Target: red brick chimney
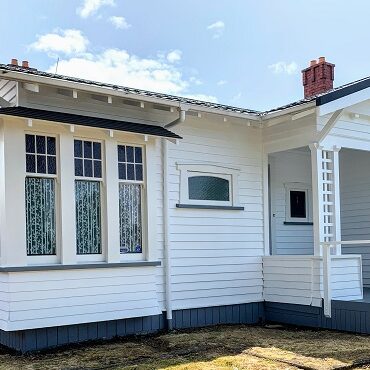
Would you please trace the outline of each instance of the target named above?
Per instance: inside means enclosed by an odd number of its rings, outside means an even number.
[[[307,98],[327,91],[333,89],[334,73],[334,69],[335,65],[331,63],[326,62],[325,57],[320,57],[318,61],[314,60],[311,61],[309,67],[303,70],[302,71],[302,75],[304,90],[304,97]]]

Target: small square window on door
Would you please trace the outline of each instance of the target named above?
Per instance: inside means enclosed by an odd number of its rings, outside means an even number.
[[[291,190],[290,193],[290,216],[291,218],[295,218],[306,219],[307,217],[307,203],[306,205],[307,197],[307,192],[302,190]]]
[[[285,184],[286,192],[286,212],[285,223],[312,223],[311,214],[312,214],[310,200],[311,189],[308,185],[297,183],[291,183],[289,184]]]

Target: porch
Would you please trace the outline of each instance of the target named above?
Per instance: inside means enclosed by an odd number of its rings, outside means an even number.
[[[270,230],[269,255],[263,258],[264,270],[264,299],[269,302],[283,303],[319,307],[323,305],[325,316],[331,317],[332,313],[331,301],[336,301],[335,308],[341,302],[357,302],[355,311],[370,311],[370,173],[365,169],[370,168],[370,152],[344,148],[333,148],[326,150],[317,146],[311,146],[269,154],[269,214]]]

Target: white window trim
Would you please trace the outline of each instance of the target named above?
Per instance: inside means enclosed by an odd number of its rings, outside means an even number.
[[[148,239],[147,224],[148,220],[147,213],[147,197],[146,180],[147,176],[146,172],[146,149],[145,145],[138,144],[131,142],[121,142],[117,142],[116,153],[118,156],[118,146],[125,146],[140,147],[142,150],[142,157],[143,177],[143,181],[134,180],[130,180],[118,179],[118,187],[120,183],[133,184],[137,184],[141,185],[141,193],[142,197],[141,202],[142,242],[142,253],[120,253],[120,259],[122,262],[129,261],[140,261],[145,260],[147,253]],[[117,167],[116,169],[118,173],[118,164],[123,162],[117,161]],[[119,251],[121,246],[119,245]],[[120,235],[119,240],[120,242]],[[120,225],[120,219],[119,222]],[[119,231],[120,234],[120,228]]]
[[[58,135],[46,132],[32,131],[24,131],[24,139],[28,135],[51,137],[55,138],[56,150],[56,175],[52,174],[31,173],[26,171],[26,155],[27,153],[25,145],[24,148],[24,167],[25,175],[24,180],[28,177],[40,178],[44,178],[55,179],[55,215],[56,237],[56,255],[27,255],[27,265],[57,264],[60,263],[61,253],[61,246],[60,239],[61,241],[60,228],[60,180],[59,176],[60,170],[59,146]]]
[[[297,223],[308,222],[312,222],[312,198],[311,200],[312,189],[311,185],[303,183],[293,182],[284,184],[285,188],[285,205],[286,203],[285,220],[286,222]],[[291,217],[290,214],[291,214],[290,193],[292,191],[304,191],[306,195],[305,200],[306,198],[306,217],[304,218]]]
[[[239,206],[239,197],[238,176],[240,172],[239,168],[222,166],[215,164],[184,163],[177,163],[177,168],[180,172],[180,204],[189,205],[224,206],[230,206],[234,207]],[[200,175],[205,176],[211,176],[226,179],[229,181],[229,187],[230,201],[197,200],[189,199],[188,179],[191,177]]]
[[[77,254],[77,244],[75,249],[76,261],[77,263],[96,262],[102,262],[106,260],[106,256],[107,254],[105,242],[106,238],[106,230],[104,216],[106,213],[106,207],[105,198],[106,200],[105,181],[106,172],[105,169],[105,144],[104,140],[87,137],[79,137],[75,136],[73,139],[73,144],[75,140],[96,142],[101,144],[101,155],[102,175],[100,178],[96,177],[90,177],[78,176],[74,175],[74,187],[76,181],[91,181],[100,183],[100,191],[101,213],[100,217],[101,229],[101,248],[102,252],[99,254]],[[75,160],[76,158],[73,152],[73,172],[75,175]],[[77,228],[76,219],[75,220],[75,228]],[[72,207],[76,207],[76,203]]]

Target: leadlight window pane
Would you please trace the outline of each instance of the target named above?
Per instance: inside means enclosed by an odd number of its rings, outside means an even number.
[[[46,137],[44,136],[36,136],[36,145],[37,153],[40,154],[46,154]]]
[[[126,146],[126,150],[127,162],[134,163],[134,148],[131,146]]]
[[[56,157],[52,156],[48,156],[47,161],[48,169],[48,173],[51,174],[56,174]]]
[[[142,163],[142,148],[138,147],[135,147],[135,163]]]
[[[229,180],[223,178],[212,176],[193,176],[188,178],[189,195],[189,199],[196,200],[224,201],[230,201]]]
[[[134,164],[128,163],[127,166],[127,179],[130,180],[135,180]]]
[[[102,178],[102,162],[101,143],[97,142],[79,140],[75,140],[74,143],[75,169],[75,176],[83,177],[96,178]]]
[[[100,182],[96,181],[92,181],[76,180],[75,185],[76,207],[76,234],[77,254],[81,255],[88,254],[102,254],[101,229],[101,205]]]
[[[93,177],[92,160],[86,160],[85,158],[84,163],[84,176],[87,177]]]
[[[93,155],[94,159],[101,159],[101,143],[95,142],[93,144]]]
[[[142,187],[140,184],[124,183],[119,183],[119,201],[120,235],[120,251],[122,254],[131,253],[142,253]]]
[[[46,174],[46,156],[42,155],[37,155],[37,173],[42,174]]]
[[[291,218],[306,218],[306,192],[304,191],[291,190],[290,193],[290,213]]]
[[[55,138],[53,137],[47,137],[47,154],[52,155],[56,155],[56,145]]]
[[[55,179],[27,177],[25,181],[26,209],[26,235],[27,255],[56,255],[56,233],[55,210]]]
[[[84,158],[92,158],[92,142],[90,141],[84,141]]]
[[[80,140],[74,140],[74,156],[80,158],[82,158],[83,157],[82,152],[82,141]]]
[[[26,137],[26,153],[35,153],[36,148],[35,145],[35,137],[36,136],[27,134]]]
[[[35,155],[26,154],[26,172],[32,173],[36,173],[36,159]]]
[[[144,166],[136,164],[138,165],[135,165],[136,178],[134,178],[138,181],[142,181],[143,179],[143,167]]]

